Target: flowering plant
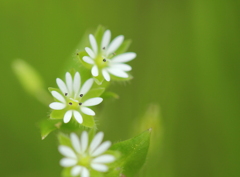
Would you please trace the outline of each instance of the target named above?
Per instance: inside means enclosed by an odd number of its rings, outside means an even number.
[[[135,52],[126,52],[131,42],[130,40],[124,40],[124,35],[119,35],[111,41],[111,32],[100,25],[95,34],[89,34],[89,41],[81,45],[86,47],[80,48],[74,59],[77,63],[65,73],[65,81],[57,77],[56,81],[58,88],[48,88],[52,97],[45,91],[40,77],[34,69],[22,60],[15,61],[14,70],[24,87],[39,100],[50,107],[51,111],[48,119],[41,121],[40,126],[42,139],[45,139],[53,130],[58,130],[59,151],[64,157],[60,160],[60,164],[63,168],[62,177],[113,177],[126,176],[128,177],[135,176],[141,168],[145,161],[148,150],[151,129],[150,129],[131,139],[112,144],[109,140],[103,142],[104,132],[97,132],[97,127],[95,115],[98,114],[97,108],[100,103],[104,104],[106,96],[116,98],[116,93],[107,94],[106,90],[112,81],[118,81],[120,82],[132,79],[130,72],[133,68],[127,63],[136,58]]]

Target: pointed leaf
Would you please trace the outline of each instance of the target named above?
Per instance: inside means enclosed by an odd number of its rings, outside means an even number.
[[[133,177],[140,169],[144,163],[145,162],[149,146],[151,129],[150,129],[131,139],[121,142],[115,144],[109,149],[112,150],[116,150],[120,152],[121,153],[121,157],[120,158],[116,163],[116,165],[117,163],[119,168],[123,169],[122,175],[123,174],[128,177]]]

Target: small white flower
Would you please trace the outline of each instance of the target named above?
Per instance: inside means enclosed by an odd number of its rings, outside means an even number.
[[[105,164],[115,161],[115,157],[112,155],[108,154],[104,154],[111,145],[111,141],[106,141],[102,143],[103,137],[104,136],[103,132],[100,132],[96,134],[91,143],[90,144],[88,134],[85,130],[81,135],[80,139],[75,133],[71,133],[70,136],[72,147],[69,147],[64,145],[60,145],[59,147],[59,151],[62,155],[66,156],[60,161],[60,165],[64,167],[72,167],[71,171],[71,175],[76,176],[76,175],[80,175],[82,177],[90,177],[90,173],[88,169],[92,168],[93,169],[100,172],[104,172],[108,171],[108,166]]]
[[[91,48],[87,47],[85,49],[89,56],[85,56],[81,59],[87,63],[93,65],[91,72],[94,77],[96,77],[101,73],[106,81],[110,81],[110,74],[114,75],[115,76],[123,78],[127,78],[129,77],[126,71],[130,71],[132,68],[128,65],[124,63],[132,60],[136,57],[136,53],[132,52],[125,53],[121,54],[115,56],[114,52],[120,47],[124,39],[123,35],[118,36],[109,44],[111,38],[111,34],[110,30],[106,30],[102,38],[101,45],[102,46],[98,46],[95,37],[91,34],[89,35],[90,45],[91,43]]]
[[[84,83],[82,87],[81,86],[81,78],[79,73],[77,72],[76,72],[73,80],[71,75],[68,71],[65,76],[66,78],[66,85],[61,79],[57,78],[56,81],[58,86],[62,93],[62,94],[56,91],[51,91],[51,95],[52,94],[54,98],[58,100],[58,102],[54,102],[49,105],[50,108],[56,110],[61,110],[65,109],[66,111],[63,118],[64,123],[68,123],[71,119],[73,115],[77,121],[81,124],[83,121],[82,117],[81,112],[85,114],[95,116],[95,112],[91,109],[87,107],[90,106],[94,106],[100,104],[103,100],[103,99],[99,97],[91,98],[83,102],[81,102],[85,94],[89,91],[92,86],[93,82],[94,82],[93,79],[89,79]]]

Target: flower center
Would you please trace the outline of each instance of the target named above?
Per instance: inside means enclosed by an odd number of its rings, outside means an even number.
[[[78,107],[82,105],[82,104],[79,100],[75,100],[75,99],[70,98],[67,100],[68,106],[68,108],[73,110],[77,110],[80,108]]]
[[[107,67],[108,65],[108,63],[107,59],[102,56],[102,54],[99,55],[95,58],[95,62],[99,69],[100,68],[101,69]]]
[[[84,166],[86,167],[90,165],[91,159],[92,158],[88,155],[84,156],[81,155],[79,158],[79,163],[78,161],[79,165]]]

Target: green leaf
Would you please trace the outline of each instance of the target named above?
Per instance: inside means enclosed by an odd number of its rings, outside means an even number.
[[[12,68],[17,77],[19,81],[23,87],[29,94],[33,95],[36,99],[44,104],[48,105],[51,99],[51,98],[45,89],[44,83],[43,80],[38,72],[33,67],[23,60],[19,59],[16,59],[12,64]]]
[[[46,138],[49,134],[50,133],[55,130],[61,126],[61,121],[57,120],[46,119],[40,122],[41,135],[42,139],[42,140]]]
[[[116,55],[118,55],[127,51],[129,47],[132,42],[132,40],[128,39],[129,40],[125,40],[121,45],[115,52]]]
[[[123,174],[128,177],[133,177],[140,169],[144,163],[145,162],[149,146],[151,129],[150,129],[131,139],[121,142],[115,144],[109,149],[119,151],[121,154],[121,158],[117,161],[115,162],[117,167],[123,170],[122,174]]]

